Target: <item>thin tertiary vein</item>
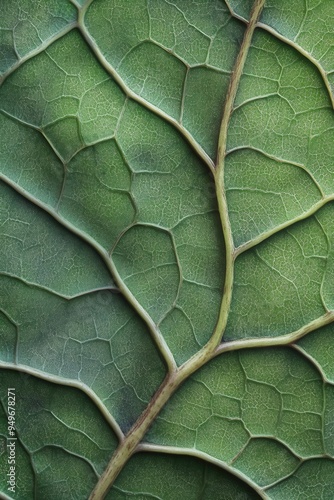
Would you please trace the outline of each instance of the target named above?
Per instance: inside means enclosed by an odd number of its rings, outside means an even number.
[[[306,166],[301,163],[292,160],[279,157],[275,155],[269,153],[259,148],[253,146],[245,145],[240,145],[242,146],[237,146],[230,149],[226,152],[226,156],[231,155],[236,152],[241,151],[249,151],[258,153],[265,157],[266,157],[276,162],[299,168],[305,172],[312,181],[322,197],[325,197],[325,194],[322,188],[314,176]]]

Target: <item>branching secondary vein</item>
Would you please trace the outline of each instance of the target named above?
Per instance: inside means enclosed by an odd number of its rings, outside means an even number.
[[[306,219],[310,217],[316,213],[323,207],[330,202],[334,201],[334,195],[330,195],[325,197],[318,202],[313,205],[310,209],[302,213],[296,217],[285,222],[259,235],[255,238],[241,245],[235,249],[235,257],[254,247],[260,243],[266,240],[275,234],[284,229],[289,227],[298,222]]]
[[[334,322],[334,311],[329,311],[323,315],[297,330],[293,332],[275,337],[271,337],[249,338],[226,342],[224,342],[217,347],[212,357],[215,357],[225,352],[228,352],[236,350],[263,347],[282,346],[291,344],[301,339],[309,333]]]
[[[147,101],[131,90],[120,77],[114,68],[106,59],[100,51],[97,45],[87,31],[82,18],[79,18],[79,27],[84,38],[100,63],[118,84],[127,97],[139,103],[161,118],[175,127],[182,135],[185,138],[192,148],[208,167],[213,174],[214,170],[214,164],[212,160],[204,150],[189,132],[176,120],[156,106]]]

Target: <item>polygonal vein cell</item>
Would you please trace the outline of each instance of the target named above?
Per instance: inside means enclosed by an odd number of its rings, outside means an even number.
[[[132,457],[121,473],[111,490],[107,498],[120,500],[127,496],[135,496],[139,490],[147,498],[162,498],[169,500],[183,496],[190,500],[194,500],[198,498],[224,500],[228,498],[246,498],[252,500],[260,498],[258,494],[248,485],[238,478],[214,465],[194,457],[173,455],[161,453],[138,453]],[[156,473],[158,469],[160,473],[158,478]]]

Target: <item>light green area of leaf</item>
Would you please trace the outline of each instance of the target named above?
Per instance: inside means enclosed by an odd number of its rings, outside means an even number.
[[[278,3],[273,0],[267,0],[261,21],[274,28],[281,34],[302,48],[316,60],[325,71],[329,73],[334,69],[334,46],[331,20],[334,15],[334,9],[333,2],[327,0],[320,2],[315,1],[305,2],[302,0],[295,1],[292,5],[288,0],[283,0]],[[327,78],[333,83],[333,77],[330,73]]]
[[[113,282],[102,259],[87,244],[60,225],[50,216],[25,199],[3,182],[0,182],[0,214],[2,223],[0,227],[0,273],[17,277],[23,281],[46,288],[55,293],[72,296],[102,287],[114,287]]]
[[[331,498],[333,489],[334,411],[333,326],[320,327],[334,311],[333,112],[333,1],[267,0],[238,84],[234,66],[247,25],[239,16],[249,19],[253,0],[141,0],[57,1],[3,0],[1,7],[0,34],[0,171],[0,363],[13,369],[0,375],[2,405],[0,409],[0,465],[2,494],[6,493],[7,445],[6,386],[15,386],[17,395],[17,495],[12,498],[87,499],[117,444],[114,432],[127,432],[152,400],[160,400],[158,389],[167,372],[162,357],[170,357],[165,340],[177,364],[185,363],[207,343],[216,327],[223,294],[233,287],[231,311],[222,309],[216,334],[225,333],[220,355],[191,376],[172,397],[144,439],[155,445],[150,453],[137,453],[125,466],[112,490],[111,498],[197,498],[242,500],[266,495],[272,499]],[[228,86],[238,85],[231,116],[223,116],[228,129],[223,176],[229,214],[224,214],[224,193],[216,193],[213,167]],[[265,348],[267,341],[297,331],[306,333],[305,326],[317,329],[289,347]],[[232,262],[232,242],[223,239],[229,237],[229,220],[237,255],[232,283],[225,282],[225,262]],[[261,349],[222,352],[251,338],[264,343]],[[49,382],[19,373],[19,368],[46,378]],[[228,314],[226,332],[219,331]]]
[[[300,462],[286,447],[279,442],[272,439],[264,438],[256,438],[251,440],[233,464],[234,467],[242,472],[247,476],[251,476],[256,484],[263,486],[273,483],[285,476],[290,475],[293,470],[299,466]]]
[[[77,31],[72,31],[53,44],[40,54],[23,64],[1,87],[0,94],[3,110],[16,119],[20,123],[28,124],[38,129],[50,144],[56,153],[63,161],[67,161],[76,153],[86,145],[113,136],[125,98],[121,91],[95,59]]]
[[[115,251],[115,262],[125,283],[130,289],[136,291],[135,295],[143,305],[155,322],[158,323],[162,316],[166,314],[177,297],[178,289],[178,284],[180,279],[173,244],[170,237],[167,233],[151,227],[136,226],[128,231],[121,240]]]
[[[117,444],[117,439],[107,423],[92,401],[78,389],[56,385],[25,374],[8,370],[2,370],[0,376],[2,390],[1,401],[0,435],[3,441],[8,436],[7,425],[7,388],[14,388],[15,394],[16,440],[15,444],[16,472],[16,494],[12,497],[20,499],[34,498],[36,491],[39,498],[55,498],[65,497],[70,499],[86,498],[106,465]],[[7,451],[0,454],[1,483],[3,491],[7,491],[8,456]],[[50,488],[51,483],[54,487]]]
[[[206,453],[241,471],[262,487],[294,473],[302,458],[310,458],[327,453],[331,455],[334,449],[330,444],[333,437],[332,413],[333,409],[333,387],[324,383],[317,369],[301,355],[288,348],[243,351],[239,353],[227,353],[220,358],[212,361],[190,378],[170,400],[147,435],[147,442],[197,450]]]
[[[153,498],[162,498],[166,500],[173,500],[177,498],[184,498],[191,500],[199,499],[210,500],[214,498],[218,500],[248,500],[260,498],[255,491],[231,474],[201,460],[191,457],[145,453],[141,453],[131,459],[119,477],[107,498],[109,499],[124,500],[135,496],[142,500]]]
[[[317,330],[316,330],[305,337],[298,342],[298,345],[319,364],[324,375],[332,384],[334,381],[334,368],[331,362],[334,356],[333,336],[334,332],[332,324]]]
[[[331,146],[333,139],[333,125],[332,108],[328,93],[318,69],[305,58],[301,58],[296,49],[289,47],[267,33],[260,31],[254,35],[236,99],[236,108],[232,116],[228,136],[228,145],[230,152],[227,158],[225,179],[233,233],[237,246],[301,215],[325,194],[329,195],[333,194],[333,152]]]
[[[127,1],[103,0],[99,4],[93,3],[88,10],[85,19],[85,25],[104,56],[131,90],[184,125],[209,155],[215,158],[219,127],[222,110],[221,103],[227,91],[229,77],[243,32],[243,25],[232,18],[223,2],[217,0],[187,3],[183,1],[169,2],[163,0],[137,1],[133,7]],[[200,100],[195,97],[201,95]]]
[[[333,206],[331,205],[321,210],[316,216],[282,231],[254,249],[240,256],[236,261],[234,293],[225,339],[267,336],[274,336],[291,333],[327,312],[324,305],[330,307],[333,302],[333,293],[330,287],[331,277],[330,273],[332,257],[329,247],[332,232]]]
[[[333,121],[330,101],[319,72],[307,59],[302,59],[296,50],[282,44],[268,33],[258,32],[254,38],[253,43],[241,82],[237,98],[238,107],[232,116],[228,139],[229,149],[238,148],[257,149],[286,163],[298,163],[314,179],[326,194],[333,193],[333,153],[330,147],[333,133]],[[291,164],[291,169],[296,168]]]
[[[269,497],[273,499],[285,500],[287,498],[307,498],[311,500],[315,500],[320,498],[326,500],[330,500],[332,497],[334,480],[333,482],[333,461],[324,459],[323,460],[317,459],[319,460],[311,460],[301,465],[299,469],[294,475],[270,489],[268,491]]]
[[[333,456],[334,452],[334,422],[333,418],[334,410],[334,395],[331,386],[327,386],[324,395],[325,406],[324,419],[325,432],[324,435],[324,443],[326,451],[329,456]]]
[[[11,179],[14,183],[33,195],[42,202],[52,207],[56,206],[61,193],[63,180],[65,172],[62,163],[53,153],[44,137],[37,131],[21,124],[5,115],[0,113],[0,124],[3,141],[0,148],[0,152],[1,170],[2,174]]]
[[[325,72],[333,92],[334,84],[333,76],[334,62],[334,45],[332,29],[332,21],[334,14],[334,6],[332,0],[325,0],[321,1],[313,0],[298,0],[291,2],[288,0],[281,0],[277,3],[276,0],[266,0],[261,17],[261,22],[265,24],[268,28],[277,31],[278,34],[298,48],[304,51],[305,55],[315,61],[319,66]],[[229,0],[229,4],[237,14],[242,16],[247,19],[251,10],[252,0]]]
[[[2,300],[3,319],[0,334],[3,339],[1,354],[4,361],[25,365],[52,375],[83,383],[92,390],[115,418],[123,429],[128,429],[143,410],[164,377],[164,368],[145,327],[121,296],[106,290],[79,296],[70,300],[63,299],[49,292],[27,285],[16,279],[3,276],[0,281],[0,289]],[[150,363],[146,364],[146,357],[150,358]]]
[[[321,193],[307,172],[300,167],[283,162],[279,162],[251,149],[245,149],[229,154],[226,163],[225,178],[229,211],[235,245],[238,246],[251,240],[258,235],[274,229],[310,209],[313,205],[321,200]]]
[[[0,70],[3,73],[21,58],[31,51],[41,46],[47,40],[56,35],[70,23],[75,21],[76,17],[76,10],[72,4],[66,0],[60,0],[56,2],[49,0],[44,0],[33,7],[30,0],[3,0],[1,7],[0,36],[0,43],[1,47]]]
[[[134,221],[136,206],[131,193],[131,172],[123,157],[117,144],[114,140],[109,140],[85,149],[77,154],[68,165],[64,188],[59,206],[59,211],[62,216],[91,236],[105,248],[110,249],[124,229],[128,227]]]

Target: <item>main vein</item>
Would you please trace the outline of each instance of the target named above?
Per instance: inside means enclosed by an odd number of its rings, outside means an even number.
[[[190,359],[181,366],[168,374],[149,404],[125,437],[120,443],[110,461],[91,494],[90,500],[99,500],[104,498],[116,478],[135,451],[149,428],[163,407],[177,389],[190,375],[196,371],[215,355],[214,353],[220,342],[226,326],[232,295],[234,258],[234,248],[226,200],[224,184],[224,166],[226,151],[227,134],[229,123],[233,110],[235,98],[255,28],[266,0],[255,0],[249,21],[232,74],[224,108],[220,131],[216,167],[214,172],[218,204],[226,250],[226,271],[224,291],[218,321],[212,336],[208,343]]]
[[[224,292],[217,324],[214,333],[210,339],[208,348],[213,350],[217,347],[221,340],[226,326],[232,298],[235,253],[226,197],[224,177],[224,170],[227,147],[227,136],[229,124],[233,111],[236,94],[238,89],[245,62],[247,57],[253,35],[264,5],[265,0],[255,0],[249,22],[235,64],[231,78],[226,98],[219,136],[215,177],[216,193],[222,228],[225,242],[226,264],[226,270]]]

